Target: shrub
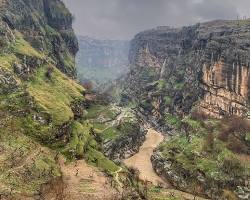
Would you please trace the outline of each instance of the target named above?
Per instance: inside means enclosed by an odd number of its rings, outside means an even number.
[[[207,134],[204,140],[203,149],[203,150],[208,152],[212,152],[214,148],[214,141],[215,139],[214,134],[210,133],[208,134]]]
[[[94,86],[92,85],[94,85],[92,81],[91,81],[85,80],[87,81],[83,81],[82,84],[83,88],[84,88],[88,91],[92,91]]]
[[[239,160],[233,157],[227,158],[225,158],[222,164],[221,168],[225,173],[235,176],[235,177],[240,176],[244,173],[244,169]]]
[[[236,135],[239,137],[241,137],[241,135],[245,135],[246,133],[250,131],[250,124],[247,120],[240,117],[237,117],[233,116],[235,117],[226,118],[221,120],[221,123],[220,132],[218,136],[218,139],[223,140],[221,141],[227,142],[229,138],[230,135]]]
[[[46,72],[45,75],[48,79],[51,79],[52,78],[52,74],[54,70],[54,68],[52,67],[48,67]]]
[[[180,119],[178,117],[168,113],[167,115],[166,113],[165,120],[167,124],[172,126],[178,129],[181,128],[182,123]]]
[[[238,139],[232,136],[231,135],[228,139],[228,146],[227,144],[228,149],[229,149],[234,152],[239,153],[246,153],[248,150],[247,146],[242,142]]]

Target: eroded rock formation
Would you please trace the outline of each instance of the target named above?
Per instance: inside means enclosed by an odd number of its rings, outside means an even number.
[[[228,115],[248,116],[249,103],[248,99],[249,95],[249,65],[250,59],[249,55],[250,49],[250,20],[234,21],[225,21],[219,20],[182,28],[172,28],[166,27],[153,29],[137,34],[132,42],[130,53],[130,62],[132,67],[124,93],[132,99],[138,102],[145,111],[159,119],[159,112],[162,117],[166,112],[180,115],[181,116],[188,114],[194,106],[209,115],[218,118]]]
[[[199,105],[200,110],[206,113],[215,117],[220,117],[227,114],[232,115],[244,116],[247,115],[248,100],[249,82],[249,66],[244,65],[237,63],[232,63],[232,66],[221,60],[213,63],[209,66],[204,63],[203,70],[203,88],[206,92],[202,100]]]

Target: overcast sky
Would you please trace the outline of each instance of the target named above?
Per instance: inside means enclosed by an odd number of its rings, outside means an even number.
[[[190,25],[199,22],[217,19],[237,19],[237,16],[243,17],[244,16],[250,17],[250,0],[63,0],[75,17],[74,27],[77,34],[80,35],[93,37],[103,39],[131,39],[137,33],[141,31],[163,25],[172,26],[177,26]]]

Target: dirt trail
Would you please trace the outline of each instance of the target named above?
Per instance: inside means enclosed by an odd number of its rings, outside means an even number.
[[[75,163],[65,164],[61,160],[61,168],[66,185],[67,185],[65,193],[67,196],[67,200],[104,200],[111,200],[115,198],[117,192],[111,186],[108,178],[101,172],[96,168],[88,165],[84,160],[80,160]]]
[[[164,181],[157,175],[153,169],[152,164],[150,159],[153,153],[153,150],[164,140],[164,136],[152,129],[148,129],[148,133],[147,133],[145,142],[144,143],[140,148],[139,152],[133,156],[125,160],[124,161],[125,165],[129,167],[133,167],[138,169],[140,172],[140,179],[142,180],[146,180],[153,183],[156,186],[159,182],[160,183],[167,187],[169,185]]]

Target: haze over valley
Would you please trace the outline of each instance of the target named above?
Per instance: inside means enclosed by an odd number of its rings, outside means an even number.
[[[78,0],[0,0],[0,200],[210,200],[250,200],[250,22],[250,2],[246,0],[235,1],[231,0],[218,1],[213,0]]]

